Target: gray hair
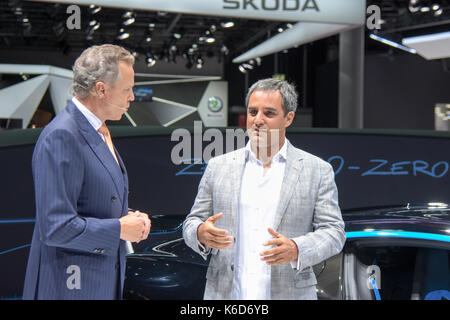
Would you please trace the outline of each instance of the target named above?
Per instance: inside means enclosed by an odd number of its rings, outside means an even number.
[[[298,95],[294,85],[289,83],[284,80],[273,78],[268,78],[257,81],[250,87],[246,97],[246,107],[247,109],[250,97],[254,91],[274,91],[279,90],[282,97],[282,105],[285,115],[291,111],[295,112],[297,108],[298,102]]]
[[[106,44],[104,45],[100,45],[92,46],[83,51],[81,55],[76,60],[73,67],[73,77],[72,88],[73,94],[81,98],[89,96],[98,81],[102,81],[112,86],[117,80],[119,76],[119,68],[118,64],[121,60],[131,66],[134,66],[135,58],[128,50],[116,45]]]

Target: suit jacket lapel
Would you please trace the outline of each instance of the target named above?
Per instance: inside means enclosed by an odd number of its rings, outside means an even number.
[[[84,116],[76,107],[71,101],[67,107],[69,112],[73,115],[75,120],[79,127],[81,133],[90,147],[111,176],[116,188],[119,195],[122,195],[124,191],[124,179],[120,168],[110,151],[106,144]],[[120,200],[123,205],[123,199],[121,196]]]
[[[233,164],[231,170],[232,179],[231,184],[232,196],[231,200],[232,216],[231,226],[234,237],[237,235],[237,227],[239,204],[241,185],[245,163],[245,148],[243,148],[237,151],[233,157]]]
[[[124,214],[126,215],[128,211],[128,196],[129,191],[128,178],[127,171],[123,161],[116,148],[114,147],[120,166],[122,174],[124,185],[123,204],[125,209],[127,209],[127,210],[123,210]]]
[[[286,161],[284,175],[281,188],[280,195],[274,222],[274,230],[277,230],[283,216],[285,212],[299,178],[300,173],[303,165],[301,160],[302,158],[295,147],[294,147],[286,140],[288,144]]]

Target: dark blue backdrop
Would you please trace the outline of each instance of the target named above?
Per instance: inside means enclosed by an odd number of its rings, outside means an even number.
[[[424,136],[396,134],[367,134],[367,132],[350,133],[337,130],[312,130],[304,132],[290,132],[287,137],[293,145],[314,154],[331,163],[334,167],[341,209],[411,203],[450,202],[450,175],[449,171],[450,151],[450,138],[446,135],[433,137],[428,131]],[[192,206],[200,179],[205,166],[201,161],[192,165],[184,164],[176,165],[171,162],[171,150],[178,142],[172,142],[169,134],[159,135],[129,136],[115,137],[114,142],[126,164],[129,175],[130,185],[129,203],[131,207],[152,214],[187,214]],[[31,172],[31,158],[34,144],[0,147],[0,161],[1,171],[0,196],[2,207],[0,214],[0,298],[21,298],[24,274],[34,225],[35,212],[33,182]]]

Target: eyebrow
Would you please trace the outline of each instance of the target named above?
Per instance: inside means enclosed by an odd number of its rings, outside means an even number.
[[[279,110],[273,107],[263,107],[263,110],[266,111],[272,111],[276,112]],[[249,110],[255,110],[258,108],[249,106],[248,109]]]

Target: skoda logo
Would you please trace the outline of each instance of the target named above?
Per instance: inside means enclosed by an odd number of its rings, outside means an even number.
[[[223,104],[222,100],[219,97],[213,96],[208,99],[208,109],[213,112],[217,113],[218,112],[223,108]]]

